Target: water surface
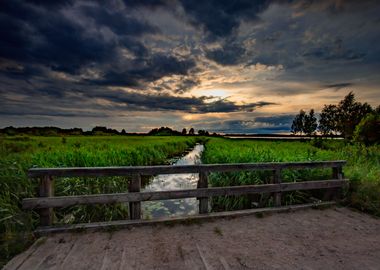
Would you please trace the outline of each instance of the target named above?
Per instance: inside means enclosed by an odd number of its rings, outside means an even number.
[[[160,201],[149,201],[141,203],[143,218],[152,218],[172,216],[181,216],[192,215],[198,213],[198,202],[196,198],[186,198],[184,199],[180,199]],[[142,192],[147,191],[160,191],[175,190],[196,188],[199,177],[199,175],[194,173],[188,174],[164,174],[155,176],[142,190]],[[171,165],[185,165],[200,164],[201,162],[200,158],[204,149],[204,145],[197,144],[192,150],[182,157],[174,161]]]

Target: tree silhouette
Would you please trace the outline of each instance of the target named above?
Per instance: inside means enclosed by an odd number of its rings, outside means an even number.
[[[202,136],[208,136],[209,134],[209,132],[205,130],[198,130],[198,134]]]
[[[373,113],[380,112],[380,105],[375,110],[367,103],[356,102],[354,93],[350,92],[336,105],[325,105],[320,115],[318,130],[324,135],[330,135],[339,133],[347,139],[352,139],[356,127],[368,114]],[[304,133],[310,135],[314,133],[317,126],[317,120],[314,114],[314,110],[312,108],[307,115],[302,109],[292,122],[291,131],[294,134],[300,133],[300,134]],[[366,125],[370,125],[367,122]]]
[[[304,128],[303,128],[305,113],[306,115],[305,111],[301,110],[300,111],[298,115],[297,114],[293,122],[291,128],[291,132],[294,134],[298,134],[298,133],[302,134]]]
[[[186,135],[187,133],[186,127],[185,129],[184,127],[181,133],[182,135]]]
[[[194,135],[195,133],[194,128],[190,128],[188,135],[189,134],[190,135]]]
[[[313,109],[311,109],[308,115],[304,110],[300,110],[300,112],[295,118],[292,123],[291,132],[294,134],[303,133],[307,135],[311,135],[315,132],[318,125],[317,124],[317,120]]]
[[[311,109],[309,113],[304,116],[303,131],[305,134],[310,135],[314,134],[318,125],[317,122],[317,120],[315,116],[314,109]]]
[[[352,138],[355,128],[365,116],[373,111],[372,107],[367,103],[361,104],[360,102],[356,102],[354,93],[351,92],[343,98],[338,105],[338,121],[337,130],[346,138]]]
[[[324,105],[324,107],[320,115],[319,127],[318,128],[323,135],[331,135],[337,132],[338,130],[338,107],[335,105],[330,105],[332,104],[328,105]]]

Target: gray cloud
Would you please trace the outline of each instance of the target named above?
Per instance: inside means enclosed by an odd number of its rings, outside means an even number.
[[[223,99],[212,101],[216,97],[208,97],[204,96],[200,97],[182,97],[163,94],[159,94],[155,95],[151,94],[142,94],[134,92],[116,91],[101,91],[82,92],[86,97],[99,98],[114,102],[122,107],[123,110],[149,111],[150,110],[163,110],[180,111],[188,113],[199,113],[222,112],[234,112],[245,111],[249,112],[253,111],[257,108],[265,106],[275,105],[276,103],[262,101],[254,103],[250,103],[239,105],[234,102]]]
[[[354,85],[353,83],[336,83],[334,84],[329,84],[322,86],[325,88],[332,88],[336,90],[341,90],[339,89],[350,87]]]
[[[254,120],[231,119],[231,120],[206,121],[203,123],[195,123],[195,126],[201,128],[205,128],[210,131],[214,132],[229,133],[262,133],[260,134],[269,133],[289,133],[292,121],[294,119],[294,115],[278,115],[280,116],[266,117],[255,117]]]
[[[180,0],[181,3],[191,23],[197,26],[202,26],[204,30],[212,39],[222,37],[226,37],[232,34],[238,27],[243,19],[252,20],[256,20],[259,12],[266,9],[270,1],[263,0],[255,1],[235,1],[217,0],[196,2],[189,0]]]
[[[247,60],[244,59],[245,53],[245,49],[241,44],[231,43],[227,41],[223,46],[223,47],[206,51],[206,57],[222,65],[235,65]]]

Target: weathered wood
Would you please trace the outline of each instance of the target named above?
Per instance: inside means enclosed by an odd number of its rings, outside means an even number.
[[[323,200],[338,200],[340,199],[342,187],[335,187],[337,188],[332,188],[325,191],[323,198]],[[343,179],[343,175],[342,168],[341,166],[337,166],[332,168],[332,175],[333,179]]]
[[[281,184],[281,169],[275,169],[273,173],[273,183],[276,184]],[[275,192],[274,195],[274,206],[279,207],[277,206],[281,206],[281,192]]]
[[[191,221],[203,220],[207,220],[226,217],[231,218],[253,215],[259,213],[278,213],[292,211],[302,210],[315,207],[326,207],[335,205],[335,202],[321,202],[317,203],[313,203],[289,206],[273,207],[254,209],[220,212],[216,212],[204,214],[201,214],[183,217],[168,217],[149,220],[123,220],[103,222],[89,223],[75,224],[59,226],[52,226],[40,227],[34,232],[38,235],[44,235],[52,233],[70,232],[74,231],[91,230],[97,230],[110,228],[117,229],[140,226],[164,224],[174,224],[183,222],[187,224]]]
[[[197,198],[199,201],[199,213],[202,214],[208,213],[208,206],[209,202],[208,201],[208,197],[199,197]],[[206,172],[200,172],[199,174],[199,178],[197,188],[208,188],[208,173]]]
[[[333,168],[333,175],[332,173],[333,178],[339,179],[343,179],[343,174],[342,167],[340,166]],[[333,196],[333,200],[338,201],[341,199],[342,187],[332,188]]]
[[[140,201],[134,201],[129,203],[129,207],[130,219],[134,219],[133,220],[142,218],[141,217],[141,205]],[[138,192],[140,192],[141,186],[141,176],[138,174],[133,174],[132,177],[130,181],[129,188],[129,192],[133,193]]]
[[[166,174],[183,173],[215,172],[225,172],[247,170],[266,170],[285,169],[290,168],[295,169],[318,168],[326,168],[342,166],[347,162],[345,161],[320,161],[314,162],[295,162],[261,163],[249,163],[227,164],[208,164],[186,165],[181,165],[173,166],[169,165],[155,166],[144,166],[122,167],[82,167],[60,168],[35,168],[29,169],[28,173],[30,177],[39,177],[47,175],[62,177],[91,176],[122,176],[135,174],[146,175]]]
[[[129,202],[151,201],[156,200],[179,199],[184,198],[195,197],[230,196],[237,196],[245,194],[264,193],[280,192],[297,190],[320,189],[324,189],[337,187],[341,187],[347,183],[348,179],[336,179],[332,180],[312,181],[275,184],[252,185],[221,187],[214,187],[193,189],[165,191],[144,192],[124,193],[90,195],[68,196],[56,197],[34,198],[28,198],[23,200],[23,209],[34,209],[50,207],[64,207],[76,205],[107,204]]]
[[[48,175],[44,175],[46,176],[40,178],[39,191],[39,196],[42,198],[49,198],[53,196],[54,196],[54,181],[52,177]],[[47,226],[52,224],[53,223],[53,219],[54,213],[52,208],[48,206],[44,208],[40,208],[39,212],[40,220],[40,224],[43,226]]]

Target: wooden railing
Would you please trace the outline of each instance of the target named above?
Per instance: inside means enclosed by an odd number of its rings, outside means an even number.
[[[343,178],[342,167],[347,161],[322,161],[316,162],[272,163],[207,164],[172,166],[145,166],[123,167],[88,167],[66,168],[33,168],[29,170],[29,178],[40,178],[39,197],[23,199],[23,209],[38,209],[40,217],[40,224],[45,227],[53,224],[53,207],[66,207],[76,205],[109,204],[130,202],[130,219],[141,219],[141,201],[163,200],[196,197],[199,201],[199,214],[209,213],[208,197],[266,193],[273,193],[275,206],[281,206],[281,193],[287,191],[321,189],[330,189],[326,194],[326,198],[337,198],[339,191],[348,180]],[[54,177],[84,177],[87,176],[130,176],[129,193],[100,194],[92,195],[64,196],[54,197]],[[196,189],[146,192],[140,192],[141,186],[141,175],[176,174],[182,173],[199,173],[199,181]],[[208,187],[208,174],[214,172],[231,172],[245,170],[268,170],[273,172],[272,184],[217,187]],[[286,169],[308,169],[311,168],[332,168],[332,179],[328,180],[281,183],[281,170]]]

